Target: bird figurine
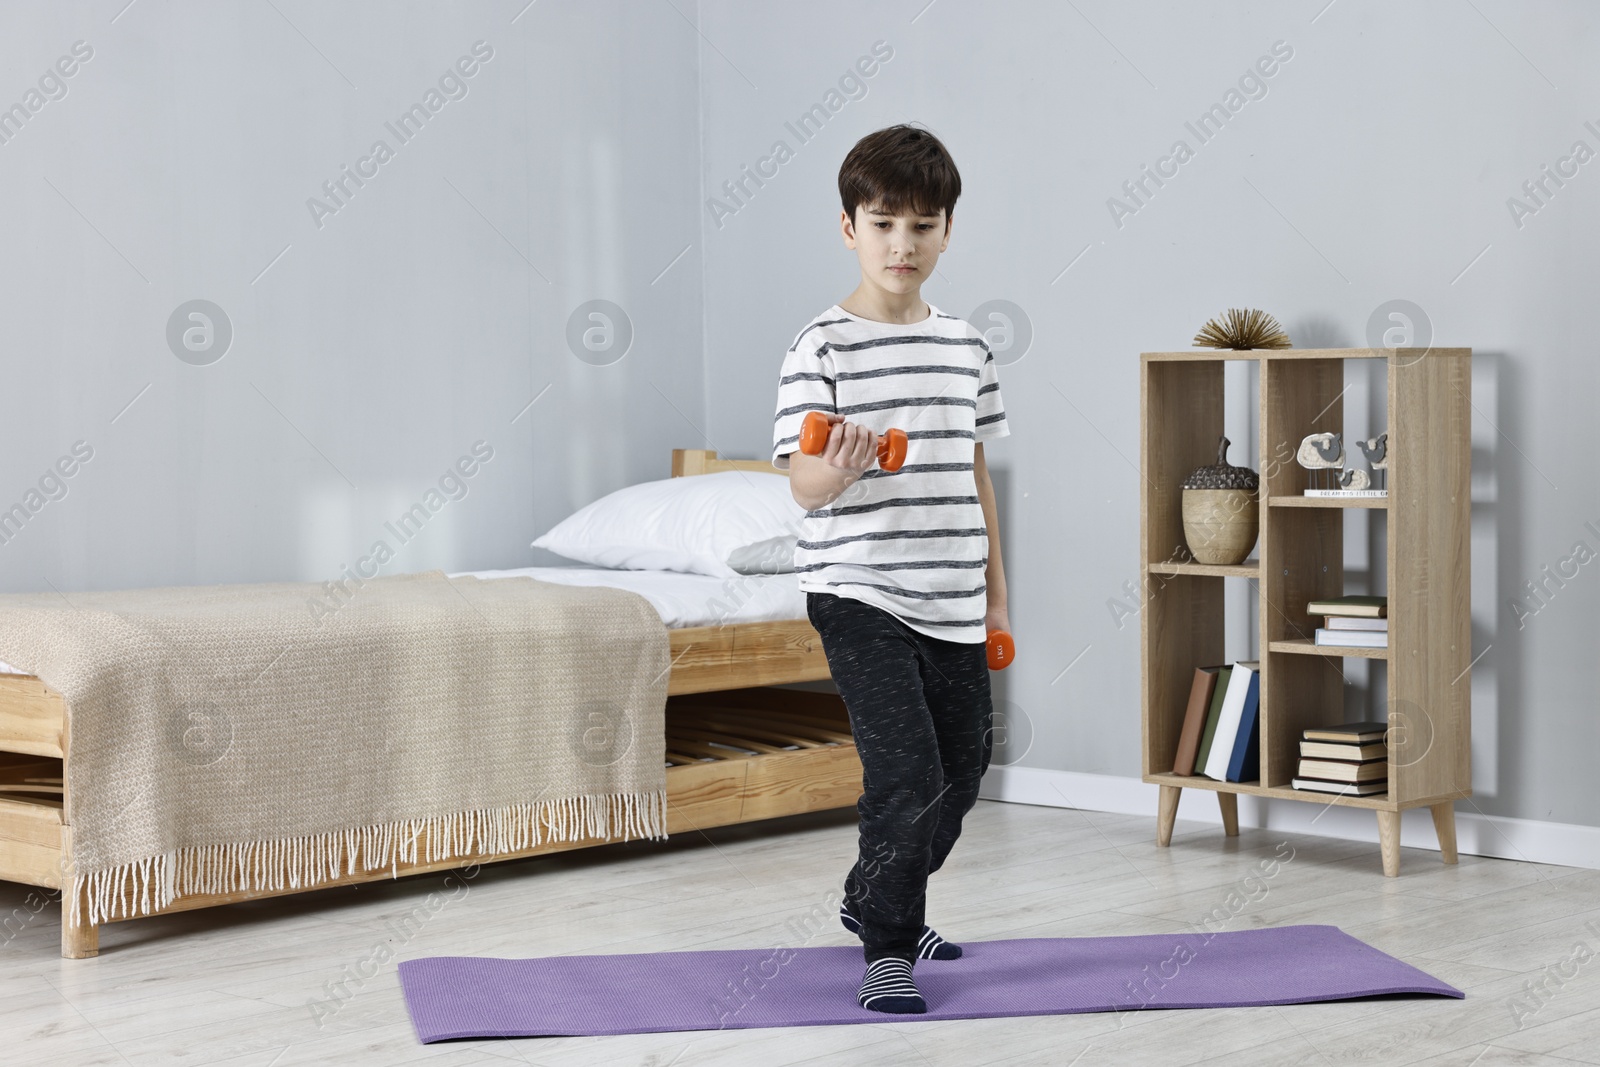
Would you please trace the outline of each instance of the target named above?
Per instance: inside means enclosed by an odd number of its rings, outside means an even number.
[[[1358,440],[1357,444],[1367,461],[1369,466],[1376,475],[1377,488],[1386,489],[1387,449],[1387,431],[1374,438],[1365,440]]]
[[[1338,476],[1319,474],[1325,470],[1336,470],[1343,467],[1345,455],[1341,433],[1313,434],[1306,436],[1300,444],[1296,458],[1298,463],[1311,472],[1311,488],[1332,488],[1325,482]]]

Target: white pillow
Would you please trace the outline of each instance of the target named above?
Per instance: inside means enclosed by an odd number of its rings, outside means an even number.
[[[737,549],[729,554],[728,563],[740,575],[794,573],[794,558],[798,538],[796,533],[772,538]]]
[[[805,510],[792,497],[787,475],[746,471],[677,477],[624,487],[582,508],[531,543],[533,547],[545,549],[576,561],[606,568],[679,571],[727,578],[749,572],[752,555],[767,560],[760,570],[770,573],[771,546],[751,552],[752,546],[778,538],[796,539]],[[728,560],[737,552],[736,565]]]

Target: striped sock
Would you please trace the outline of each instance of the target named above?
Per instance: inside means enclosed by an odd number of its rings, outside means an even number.
[[[882,957],[868,964],[857,999],[862,1007],[879,1012],[921,1014],[927,1012],[926,1004],[912,977],[913,964],[899,956]]]
[[[945,960],[959,958],[963,952],[962,947],[944,939],[929,926],[925,924],[918,942],[917,950],[919,958]],[[842,902],[840,910],[841,922],[849,932],[859,934],[861,930],[861,923]]]

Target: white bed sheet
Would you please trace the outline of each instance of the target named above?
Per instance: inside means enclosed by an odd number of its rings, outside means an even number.
[[[483,579],[524,576],[543,581],[575,585],[605,585],[632,591],[648,599],[669,628],[798,619],[807,619],[805,594],[799,589],[798,574],[754,575],[726,578],[670,571],[575,567],[530,567],[506,570],[451,572],[451,578],[464,573]]]
[[[505,570],[450,572],[451,578],[465,573],[484,580],[525,575],[536,580],[573,585],[607,585],[634,592],[648,599],[669,628],[798,619],[807,618],[805,594],[798,587],[798,574],[758,575],[724,578],[670,571],[571,567],[531,567]],[[0,661],[0,673],[26,674]]]

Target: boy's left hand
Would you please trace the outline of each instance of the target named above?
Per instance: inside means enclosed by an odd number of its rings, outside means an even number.
[[[986,635],[998,631],[1011,631],[1007,609],[991,607],[986,611],[985,620]]]

